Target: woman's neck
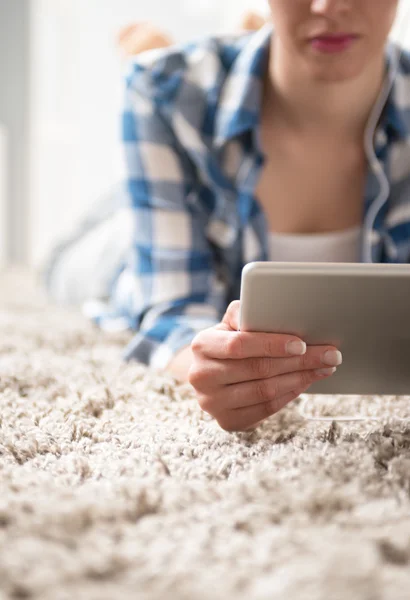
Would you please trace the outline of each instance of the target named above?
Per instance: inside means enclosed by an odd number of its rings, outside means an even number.
[[[270,112],[277,123],[279,118],[282,124],[286,125],[296,131],[318,133],[327,132],[331,135],[341,135],[353,140],[362,140],[365,128],[372,109],[380,92],[383,83],[385,68],[384,56],[377,57],[358,78],[342,82],[314,80],[306,74],[306,70],[284,51],[280,44],[273,42],[265,86],[265,115]]]

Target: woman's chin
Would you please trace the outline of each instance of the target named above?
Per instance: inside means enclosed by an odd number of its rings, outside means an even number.
[[[366,69],[374,60],[366,57],[367,52],[363,52],[363,47],[356,47],[339,54],[320,54],[311,50],[308,54],[306,63],[314,79],[320,81],[332,83],[352,81],[361,76]]]
[[[311,70],[312,79],[319,82],[338,83],[345,83],[352,81],[360,76],[362,72],[362,68],[351,65],[333,65],[319,66],[315,65]]]

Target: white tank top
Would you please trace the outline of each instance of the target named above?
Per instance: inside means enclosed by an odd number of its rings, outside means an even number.
[[[352,228],[335,232],[312,234],[300,234],[271,232],[269,236],[269,260],[274,261],[313,262],[360,262],[360,247],[362,227],[359,225]]]

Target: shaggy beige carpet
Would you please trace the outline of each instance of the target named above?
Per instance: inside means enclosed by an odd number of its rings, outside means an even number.
[[[137,599],[312,600],[402,600],[410,598],[410,427],[394,417],[410,415],[410,398],[342,398],[314,398],[307,408],[314,414],[343,415],[354,411],[381,417],[383,421],[342,423],[304,421],[297,412],[300,399],[251,433],[228,434],[199,409],[189,385],[182,386],[137,364],[122,364],[119,355],[130,334],[103,334],[75,312],[49,306],[26,272],[10,271],[0,276],[0,599],[79,600]]]

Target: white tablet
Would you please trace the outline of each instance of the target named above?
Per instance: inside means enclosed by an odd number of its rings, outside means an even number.
[[[308,390],[308,394],[353,394],[410,395],[410,265],[403,264],[325,263],[268,262],[254,262],[245,266],[242,272],[241,290],[240,329],[244,331],[286,333],[297,335],[308,344],[333,344],[343,353],[343,363],[331,377],[314,383]]]

